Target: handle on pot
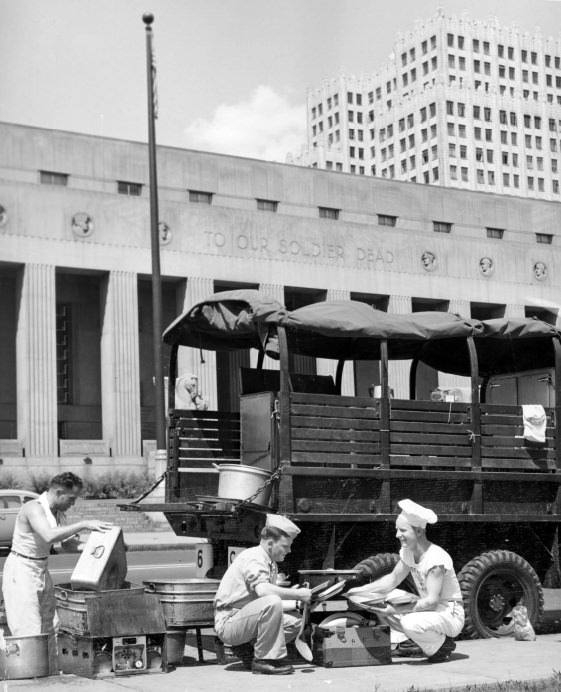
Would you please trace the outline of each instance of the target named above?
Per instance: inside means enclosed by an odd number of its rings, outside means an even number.
[[[102,557],[105,551],[105,546],[101,545],[97,546],[91,550],[91,555],[96,558],[98,559]]]
[[[8,656],[12,654],[20,655],[20,649],[17,643],[13,642],[11,642],[6,646],[5,651],[6,656]]]
[[[155,593],[156,591],[156,587],[154,583],[152,583],[142,582],[144,583],[145,591],[149,593]]]
[[[67,601],[68,599],[68,595],[66,591],[62,590],[58,591],[57,592],[57,596],[61,599],[59,600]]]
[[[218,464],[214,463],[212,463],[212,466],[218,471],[220,471],[220,466]]]

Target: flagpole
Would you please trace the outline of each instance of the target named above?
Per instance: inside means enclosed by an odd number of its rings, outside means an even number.
[[[152,301],[153,323],[153,345],[155,400],[156,430],[156,467],[159,461],[164,463],[162,471],[167,467],[165,410],[164,393],[163,360],[162,337],[162,300],[160,267],[159,222],[157,178],[155,123],[156,113],[154,76],[153,71],[155,67],[152,40],[152,25],[154,18],[152,14],[145,13],[142,19],[146,26],[146,41],[148,108],[148,123],[150,210],[151,251],[152,265]],[[159,476],[159,469],[155,470]]]

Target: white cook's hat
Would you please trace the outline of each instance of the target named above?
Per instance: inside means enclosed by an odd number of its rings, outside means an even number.
[[[411,526],[425,528],[427,523],[432,524],[436,523],[438,518],[436,514],[431,510],[420,505],[409,499],[405,499],[398,502],[398,505],[402,511],[400,516],[402,516]]]
[[[293,540],[300,533],[300,529],[289,519],[283,515],[271,514],[266,514],[266,527],[274,527],[284,532]]]

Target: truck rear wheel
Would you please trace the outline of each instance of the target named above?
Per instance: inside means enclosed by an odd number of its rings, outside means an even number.
[[[394,553],[382,553],[368,557],[356,564],[353,569],[358,570],[363,573],[363,578],[359,577],[358,580],[363,582],[372,581],[391,573],[400,560],[399,555]],[[417,593],[417,589],[411,576],[408,576],[400,586],[402,588],[413,593]]]
[[[514,552],[503,550],[497,550],[484,553],[469,561],[460,571],[458,578],[463,596],[465,612],[464,636],[472,639],[481,638],[496,638],[512,636],[514,626],[509,614],[514,606],[521,604],[527,606],[529,621],[535,626],[540,620],[543,614],[544,601],[542,588],[537,574],[528,562]]]

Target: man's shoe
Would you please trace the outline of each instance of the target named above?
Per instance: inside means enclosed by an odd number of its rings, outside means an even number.
[[[392,655],[400,657],[424,657],[424,654],[422,650],[415,642],[410,639],[404,641],[399,643],[396,648],[392,653]]]
[[[251,670],[252,666],[252,662],[254,657],[254,648],[252,642],[248,642],[240,645],[234,646],[231,647],[233,655],[240,659],[243,665],[247,670]]]
[[[281,659],[254,659],[251,665],[252,674],[281,675],[286,675],[294,672],[293,666],[287,663],[285,658]]]
[[[427,658],[428,662],[433,663],[438,663],[448,661],[456,647],[456,642],[450,637],[446,636],[445,641],[435,654]]]

